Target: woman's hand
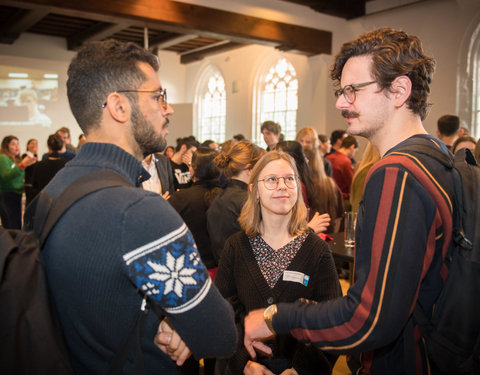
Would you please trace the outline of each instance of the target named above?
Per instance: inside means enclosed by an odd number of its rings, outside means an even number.
[[[315,233],[319,233],[323,232],[329,227],[331,219],[328,213],[327,213],[320,215],[317,211],[308,224],[309,227],[313,229]]]
[[[18,165],[21,169],[23,166],[23,169],[37,162],[37,158],[33,156],[33,157],[27,154]]]
[[[166,191],[163,195],[162,193],[162,197],[166,200],[170,199],[171,196],[170,195],[169,191]]]
[[[244,375],[276,375],[273,373],[264,366],[259,363],[251,361],[248,361],[244,368],[244,372],[243,370]]]
[[[295,369],[291,368],[289,369],[287,369],[283,371],[280,375],[298,375],[298,373]]]
[[[174,329],[170,325],[166,317],[160,324],[156,335],[154,341],[155,345],[172,359],[176,362],[177,366],[182,366],[184,362],[188,359],[191,354],[190,350],[185,343]]]

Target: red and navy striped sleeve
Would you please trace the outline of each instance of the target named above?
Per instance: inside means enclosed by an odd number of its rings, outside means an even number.
[[[311,304],[299,301],[294,304],[278,304],[278,312],[273,321],[274,330],[279,333],[290,332],[298,340],[311,342],[325,350],[344,352],[361,352],[383,347],[398,337],[412,313],[419,294],[421,282],[425,277],[434,259],[438,260],[446,250],[450,241],[450,231],[443,228],[451,228],[451,204],[435,179],[422,164],[400,154],[393,154],[376,164],[369,174],[357,222],[355,261],[355,281],[345,297],[323,303]]]

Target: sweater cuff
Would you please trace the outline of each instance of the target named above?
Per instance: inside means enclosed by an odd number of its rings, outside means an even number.
[[[290,330],[288,324],[290,313],[294,308],[294,304],[290,303],[278,303],[277,306],[277,313],[273,317],[272,321],[272,325],[277,335],[278,334],[288,334]]]

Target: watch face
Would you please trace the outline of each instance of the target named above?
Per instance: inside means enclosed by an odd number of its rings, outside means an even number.
[[[264,313],[264,317],[267,319],[271,320],[273,316],[274,315],[275,315],[277,311],[277,307],[276,304],[274,304],[267,307]]]
[[[273,328],[272,321],[273,316],[275,315],[277,311],[277,307],[276,304],[273,304],[266,308],[264,312],[264,319],[267,326],[271,332],[275,334],[275,332]]]
[[[271,316],[273,316],[277,311],[277,305],[275,304],[268,306],[269,314]]]

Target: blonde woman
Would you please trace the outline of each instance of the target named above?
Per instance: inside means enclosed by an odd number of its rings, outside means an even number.
[[[303,147],[310,169],[311,175],[315,185],[315,194],[309,195],[309,202],[312,208],[311,212],[327,213],[331,216],[331,223],[330,232],[338,232],[343,215],[344,209],[343,199],[340,191],[334,180],[326,175],[322,158],[319,151],[319,142],[318,135],[315,129],[308,127],[304,127],[297,134],[296,139]]]
[[[370,143],[368,143],[363,155],[362,159],[355,172],[352,181],[350,192],[350,200],[352,207],[352,211],[358,211],[359,206],[363,193],[364,188],[365,180],[370,169],[376,162],[380,160],[380,155],[378,149]]]
[[[232,303],[235,311],[239,332],[243,332],[243,319],[249,311],[281,302],[293,302],[300,298],[318,301],[322,301],[339,297],[341,292],[334,262],[328,245],[307,227],[306,208],[301,195],[300,183],[295,163],[289,155],[280,151],[271,151],[260,159],[251,173],[247,200],[242,210],[239,220],[242,230],[229,238],[222,253],[215,282],[222,295]],[[329,374],[337,357],[325,353],[309,345],[304,345],[289,335],[278,335],[270,343],[273,350],[273,357],[265,357],[258,353],[256,360],[252,361],[242,344],[235,353],[228,361],[225,374]]]
[[[213,200],[207,212],[207,227],[211,242],[211,249],[216,261],[220,258],[221,252],[228,237],[241,230],[238,221],[238,217],[247,198],[247,188],[250,177],[251,170],[255,164],[266,151],[248,141],[241,141],[232,144],[226,151],[224,149],[213,161],[219,169],[227,177],[228,181],[227,185],[222,193]]]

